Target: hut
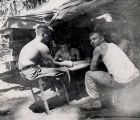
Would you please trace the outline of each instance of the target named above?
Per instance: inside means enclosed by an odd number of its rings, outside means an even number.
[[[18,16],[13,16],[9,17],[3,26],[1,33],[7,35],[9,39],[9,46],[13,51],[12,55],[14,60],[10,62],[11,69],[15,69],[17,64],[19,52],[23,46],[35,37],[34,27],[38,24],[44,23],[49,23],[53,27],[54,31],[52,36],[52,38],[56,44],[64,40],[71,43],[74,46],[79,48],[81,52],[82,57],[90,57],[92,50],[88,40],[90,31],[94,28],[101,28],[104,32],[107,41],[110,39],[110,33],[113,31],[118,32],[126,39],[130,41],[131,48],[133,52],[132,60],[136,66],[140,69],[140,44],[139,39],[140,35],[139,33],[140,29],[139,25],[140,17],[139,10],[140,0],[70,0],[58,6],[54,9],[48,9],[46,5],[44,8],[36,9],[27,12],[22,15]],[[136,82],[133,87],[131,86],[130,88],[137,88],[136,91],[129,89],[125,91],[127,92],[117,91],[114,95],[118,95],[114,97],[110,96],[115,99],[120,98],[117,93],[125,93],[121,95],[123,103],[118,105],[123,105],[127,100],[129,96],[133,95],[137,104],[139,99],[133,94],[129,94],[134,91],[137,97],[137,93],[139,86]],[[53,48],[56,47],[52,44],[49,45],[53,55]],[[100,90],[106,91],[104,87]],[[107,96],[104,93],[103,96]],[[132,104],[132,108],[133,106],[135,104]],[[108,91],[112,91],[112,89]]]
[[[9,17],[3,26],[1,33],[9,35],[9,46],[13,51],[12,56],[14,56],[13,64],[17,63],[19,53],[21,49],[24,45],[35,37],[34,29],[36,25],[44,22],[48,23],[53,27],[54,31],[52,36],[56,44],[60,41],[65,40],[81,50],[81,53],[83,58],[91,55],[92,48],[90,46],[88,40],[88,35],[92,28],[100,27],[104,32],[104,34],[108,40],[109,38],[109,34],[113,31],[117,31],[130,41],[135,54],[133,57],[134,62],[138,68],[140,63],[138,62],[140,57],[139,52],[139,41],[138,43],[139,36],[138,32],[140,28],[138,28],[140,16],[138,15],[139,11],[139,0],[122,0],[124,1],[118,0],[76,0],[64,1],[65,3],[59,5],[54,8],[49,9],[48,7],[52,4],[54,4],[52,0],[52,3],[48,3],[48,6],[43,6],[38,9],[34,9],[18,16],[13,16]],[[53,50],[53,46],[49,46],[52,48]],[[14,68],[12,67],[14,70],[15,66],[14,64]]]

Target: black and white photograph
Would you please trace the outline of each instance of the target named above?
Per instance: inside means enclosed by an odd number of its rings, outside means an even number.
[[[140,0],[0,0],[0,120],[140,120],[140,41]]]

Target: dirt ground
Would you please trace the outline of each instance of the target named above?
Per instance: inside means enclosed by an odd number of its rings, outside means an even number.
[[[58,102],[63,102],[58,106],[53,106],[54,110],[53,108],[48,116],[45,112],[39,113],[35,113],[30,109],[28,108],[35,102],[34,100],[31,91],[27,85],[23,82],[21,82],[19,75],[18,75],[14,73],[6,73],[1,75],[0,84],[0,120],[25,120],[23,119],[30,120],[39,120],[37,119],[44,120],[61,120],[78,120],[80,117],[80,111],[78,107],[75,107],[75,102],[77,105],[78,101],[73,99],[70,103],[70,105],[66,104],[63,100],[61,101],[61,99],[57,101],[54,100],[53,102],[57,102],[54,104],[57,104]],[[51,90],[47,90],[46,94],[54,93]],[[69,93],[73,96],[75,96],[77,94],[73,92],[74,93]],[[32,88],[36,91],[39,89],[37,88]],[[6,112],[3,112],[4,111]]]
[[[69,91],[68,92],[70,99],[70,104],[68,105],[65,101],[64,95],[56,97],[56,98],[48,100],[48,102],[52,104],[51,105],[49,104],[52,110],[48,116],[45,112],[37,113],[34,112],[30,109],[31,105],[34,106],[34,100],[30,90],[26,82],[21,80],[21,79],[18,74],[14,74],[16,72],[8,73],[1,74],[0,79],[0,120],[40,120],[90,120],[135,120],[140,120],[140,112],[136,113],[135,114],[131,116],[127,114],[124,114],[124,112],[118,111],[112,107],[106,105],[103,109],[95,111],[85,111],[81,110],[78,106],[85,102],[87,97],[84,91],[84,88],[81,83],[77,83],[80,84],[80,95],[78,91],[77,93],[77,88],[73,88]],[[51,95],[54,93],[49,89],[50,90],[47,90],[46,94]],[[39,89],[35,87],[33,88],[36,92]]]

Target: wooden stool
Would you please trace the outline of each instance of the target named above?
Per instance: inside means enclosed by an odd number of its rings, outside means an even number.
[[[48,115],[50,113],[49,106],[47,101],[45,97],[45,92],[43,86],[45,82],[45,81],[41,78],[44,78],[44,77],[40,78],[35,79],[38,80],[38,84],[41,94],[41,100],[43,101],[45,108],[46,111],[45,111]],[[64,91],[67,102],[69,105],[69,98],[66,87],[62,78],[61,80],[60,77],[62,75],[64,75],[64,73],[61,73],[55,76],[51,76],[54,77],[56,81],[60,82],[60,84],[61,84]],[[35,95],[36,91],[35,93],[33,90],[32,84],[30,84],[30,88],[33,96],[36,103],[37,105],[38,103],[38,101],[36,97],[36,93]],[[30,81],[24,77],[24,75],[21,75],[23,80],[27,80]],[[48,77],[52,77],[50,76],[45,76],[45,78],[46,82],[47,80],[46,81],[47,78]],[[58,92],[57,89],[55,92],[59,93]]]

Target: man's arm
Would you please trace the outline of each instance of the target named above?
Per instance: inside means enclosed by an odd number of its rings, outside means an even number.
[[[43,58],[44,61],[45,59],[46,63],[48,63],[54,66],[58,65],[59,66],[66,66],[71,67],[73,65],[71,61],[57,62],[53,59],[50,53],[49,49],[46,45],[42,44],[38,45],[38,48]]]
[[[61,50],[58,50],[55,55],[54,60],[59,60],[61,52],[59,51]]]
[[[80,53],[78,49],[76,48],[71,48],[70,52],[72,61],[73,59],[77,61],[80,60]]]
[[[91,63],[90,68],[91,71],[95,71],[96,69],[97,64],[100,56],[101,56],[101,50],[100,46],[98,47],[97,47],[94,49],[93,56]]]
[[[77,61],[80,60],[80,53],[78,49],[76,49],[76,57]]]

